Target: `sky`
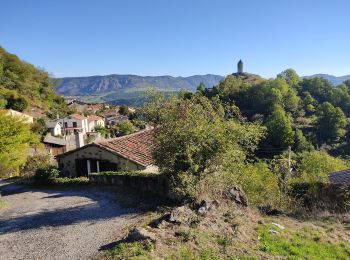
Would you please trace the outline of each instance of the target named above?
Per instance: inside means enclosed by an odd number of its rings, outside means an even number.
[[[227,75],[236,71],[236,65],[239,59],[243,59],[245,71],[267,77],[273,77],[285,69],[292,68],[300,75],[309,75],[319,73],[326,73],[339,76],[350,74],[350,21],[349,16],[350,0],[173,0],[0,0],[0,46],[24,60],[46,70],[56,77],[120,74],[187,76],[201,74]]]

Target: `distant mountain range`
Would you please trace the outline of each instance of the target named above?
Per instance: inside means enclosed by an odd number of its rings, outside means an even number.
[[[197,75],[186,77],[158,76],[117,75],[112,74],[114,75],[82,77],[71,77],[54,79],[56,85],[56,92],[64,96],[74,96],[86,101],[95,102],[99,102],[103,101],[117,103],[115,104],[126,103],[133,103],[132,99],[140,95],[140,93],[150,88],[154,88],[163,92],[176,92],[182,89],[193,91],[197,88],[200,83],[204,83],[206,87],[211,87],[218,84],[224,77],[222,76],[209,74],[205,75]]]
[[[73,96],[88,102],[108,102],[116,104],[121,104],[136,105],[142,103],[142,94],[148,89],[153,88],[166,93],[173,93],[185,89],[190,91],[194,91],[202,81],[206,87],[213,87],[225,78],[223,76],[210,74],[204,75],[197,75],[186,77],[158,76],[116,75],[118,74],[112,74],[114,75],[82,77],[67,77],[54,79],[56,86],[56,92],[64,96]],[[328,80],[335,86],[340,84],[346,80],[350,80],[350,75],[338,77],[326,74],[314,74],[316,75],[306,76],[303,78],[318,77],[322,77]]]
[[[337,77],[332,75],[326,74],[316,74],[309,76],[305,76],[304,78],[321,77],[328,80],[329,81],[335,86],[340,84],[344,82],[346,80],[350,80],[350,75],[342,76]]]

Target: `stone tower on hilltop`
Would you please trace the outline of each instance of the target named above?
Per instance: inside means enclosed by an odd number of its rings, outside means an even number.
[[[241,59],[240,59],[238,63],[237,64],[237,73],[239,74],[243,74],[243,63]]]

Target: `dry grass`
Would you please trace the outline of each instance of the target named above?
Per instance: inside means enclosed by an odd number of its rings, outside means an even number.
[[[146,214],[142,223],[137,223],[156,235],[157,240],[154,246],[147,246],[137,243],[126,243],[113,251],[107,252],[103,258],[114,259],[120,259],[126,256],[115,254],[122,250],[126,252],[140,252],[138,256],[133,255],[132,259],[276,259],[285,258],[296,259],[293,254],[305,254],[302,258],[313,257],[319,253],[325,255],[328,249],[330,253],[337,252],[339,259],[344,259],[344,255],[350,257],[350,232],[348,215],[342,215],[318,214],[318,218],[298,219],[286,216],[277,216],[271,217],[259,214],[258,210],[247,207],[234,206],[232,203],[220,202],[219,207],[209,212],[206,217],[199,217],[197,222],[193,223],[189,226],[175,224],[166,222],[159,228],[150,228],[149,223],[170,210],[165,210]],[[301,247],[300,251],[294,252],[294,244],[300,241],[309,246],[310,250],[305,247]],[[282,231],[271,223],[277,223],[285,227]],[[277,230],[277,235],[269,233],[270,229]],[[318,247],[329,248],[325,250]]]

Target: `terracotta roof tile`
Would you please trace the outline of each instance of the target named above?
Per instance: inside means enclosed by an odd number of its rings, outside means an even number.
[[[350,184],[350,169],[348,169],[346,170],[340,171],[329,174],[329,178],[330,182],[335,183],[346,184]]]
[[[86,119],[86,117],[82,115],[78,114],[73,114],[68,117],[70,117],[75,119],[82,120]]]
[[[154,148],[154,130],[146,130],[129,135],[113,139],[113,140],[101,142],[95,144],[104,148],[125,158],[131,161],[133,161],[144,166],[155,164],[153,160],[152,155]]]
[[[103,118],[99,116],[95,115],[92,115],[88,116],[88,121],[96,121],[104,119]]]

